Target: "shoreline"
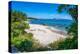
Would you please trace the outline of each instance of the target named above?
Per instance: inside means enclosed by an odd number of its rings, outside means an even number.
[[[65,32],[61,31],[58,29],[57,29],[54,27],[49,26],[45,25],[33,24],[28,24],[30,25],[30,29],[26,29],[24,30],[28,33],[32,33],[34,38],[38,40],[41,44],[45,45],[45,46],[52,42],[57,40],[61,38],[66,38],[68,36]],[[50,30],[50,28],[51,28],[51,29]],[[64,33],[65,33],[65,34],[64,35]]]

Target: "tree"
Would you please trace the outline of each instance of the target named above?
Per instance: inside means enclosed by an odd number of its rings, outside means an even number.
[[[15,37],[13,36],[18,36],[23,33],[24,33],[24,29],[28,29],[29,28],[29,24],[25,22],[27,21],[27,15],[25,13],[18,11],[12,10],[11,12],[10,10],[11,20],[11,36]]]
[[[73,19],[76,23],[78,20],[78,6],[76,5],[71,5],[61,4],[58,8],[58,12],[60,13],[65,11],[72,16]]]
[[[33,41],[32,43],[32,41],[33,37],[32,39],[33,35],[32,33],[26,33],[28,32],[25,33],[24,29],[29,29],[29,24],[27,23],[28,19],[27,21],[27,15],[24,13],[20,11],[12,10],[13,11],[9,11],[11,22],[11,48],[13,46],[19,50],[20,51],[27,51],[32,48]],[[29,39],[30,39],[30,40],[29,41]],[[12,49],[12,51],[13,51],[13,50]]]
[[[78,38],[77,37],[77,33],[78,27],[78,6],[76,5],[65,5],[63,4],[59,6],[58,9],[59,14],[60,13],[64,11],[64,10],[69,14],[72,16],[73,21],[72,25],[68,28],[68,33],[72,33],[74,37]]]
[[[59,6],[58,9],[59,14],[60,13],[64,11],[65,10],[68,14],[72,16],[73,22],[71,25],[72,26],[69,26],[67,30],[68,30],[68,34],[70,34],[74,37],[71,39],[67,39],[60,44],[62,45],[59,45],[59,48],[65,49],[68,48],[73,49],[79,48],[78,47],[78,6],[76,5],[65,5],[63,4]],[[69,40],[69,41],[68,42],[68,40]],[[62,46],[64,47],[61,47]],[[66,48],[65,48],[65,47],[66,47]]]
[[[76,5],[65,5],[63,4],[58,7],[58,11],[59,13],[63,12],[67,12],[68,14],[72,16],[73,22],[68,28],[67,31],[68,29],[68,34],[74,37],[72,38],[67,38],[63,40],[59,40],[52,43],[49,45],[54,49],[77,49],[78,47],[78,6]]]

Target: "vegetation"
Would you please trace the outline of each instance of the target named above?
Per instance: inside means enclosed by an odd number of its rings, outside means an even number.
[[[33,38],[33,34],[32,33],[28,33],[23,30],[28,29],[30,28],[28,23],[26,23],[28,20],[29,19],[25,13],[18,11],[13,11],[15,10],[10,11],[11,19],[11,46],[15,46],[20,52],[28,51],[26,52],[31,51],[38,51],[51,50],[66,49],[77,49],[78,47],[78,35],[77,31],[78,27],[78,20],[77,16],[78,18],[77,6],[75,5],[76,6],[66,5],[60,5],[58,9],[58,13],[59,11],[60,13],[64,11],[66,8],[66,12],[70,14],[72,16],[73,20],[73,22],[70,26],[70,27],[67,28],[67,29],[69,36],[73,36],[74,37],[70,38],[69,37],[65,39],[62,39],[62,38],[54,42],[49,44],[49,47],[51,48],[45,47],[47,46],[43,47],[42,44],[41,46],[39,42],[35,42],[37,41]],[[33,19],[35,18],[30,18]]]
[[[29,24],[25,22],[27,22],[27,17],[25,13],[18,11],[10,11],[11,17],[11,46],[15,46],[19,51],[28,51],[32,48],[33,42],[33,34],[32,33],[28,33],[23,30],[25,29],[29,29]]]
[[[26,28],[27,30],[29,28],[29,24],[25,23],[26,20],[27,22],[27,17],[24,13],[17,11],[11,11],[11,35],[12,37],[19,36],[19,35],[24,33],[24,29]]]
[[[74,38],[68,38],[64,39],[60,39],[48,45],[54,50],[59,50],[72,49],[77,49],[77,42],[78,41],[74,40]]]
[[[48,45],[50,46],[50,47],[54,49],[77,49],[78,47],[78,13],[77,9],[78,11],[77,7],[78,9],[77,5],[73,6],[74,5],[70,6],[72,5],[66,5],[62,4],[64,5],[60,5],[58,9],[58,13],[59,11],[60,13],[64,11],[65,9],[66,11],[66,12],[70,14],[72,16],[73,22],[67,29],[69,36],[74,36],[72,38],[68,38],[64,39],[61,40],[61,39],[54,42]]]

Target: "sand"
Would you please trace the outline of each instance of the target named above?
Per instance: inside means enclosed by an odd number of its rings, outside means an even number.
[[[34,38],[38,40],[41,44],[45,46],[51,43],[52,42],[57,40],[61,38],[66,38],[67,36],[66,32],[60,31],[60,30],[53,27],[51,27],[43,25],[34,24],[30,24],[30,29],[25,29],[26,32],[31,33],[32,33]],[[52,29],[49,29],[50,28]]]

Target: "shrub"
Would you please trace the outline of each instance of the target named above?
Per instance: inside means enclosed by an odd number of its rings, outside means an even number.
[[[68,49],[77,49],[78,47],[78,42],[75,38],[74,40],[74,36],[73,38],[67,38],[62,40],[58,40],[48,45],[53,49],[59,50]]]
[[[21,36],[23,35],[19,36],[18,36],[11,39],[12,41],[11,40],[12,45],[13,45],[20,51],[29,51],[32,47],[33,43],[33,39],[32,38],[28,36],[28,37],[25,35]]]

